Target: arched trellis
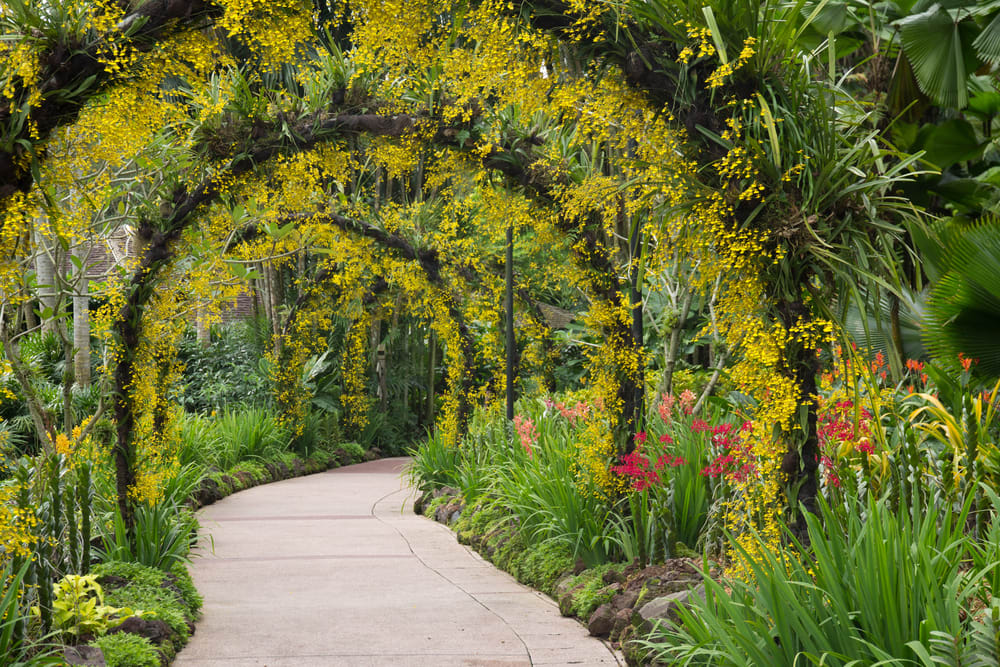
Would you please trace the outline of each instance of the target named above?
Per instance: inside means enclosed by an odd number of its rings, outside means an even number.
[[[510,110],[522,104],[528,116],[546,106],[554,124],[580,132],[579,144],[636,140],[637,163],[663,181],[672,167],[689,176],[726,154],[719,142],[705,142],[702,163],[686,167],[671,155],[682,152],[666,133],[633,123],[631,113],[661,113],[661,106],[687,90],[697,93],[676,107],[676,124],[721,135],[736,112],[711,105],[712,93],[695,84],[717,73],[714,60],[697,58],[686,71],[678,63],[688,28],[669,13],[642,12],[650,3],[639,3],[620,15],[616,3],[566,3],[541,0],[512,7],[502,2],[464,3],[459,7],[431,0],[414,4],[408,17],[380,16],[378,3],[364,4],[364,12],[346,16],[344,39],[356,38],[358,67],[346,82],[364,81],[370,95],[348,111],[344,91],[323,99],[325,109],[304,114],[294,102],[268,118],[243,118],[253,144],[212,158],[216,175],[202,184],[178,187],[162,204],[168,213],[145,226],[146,251],[128,287],[115,329],[126,351],[142,341],[142,311],[179,235],[194,224],[195,211],[214,198],[224,186],[220,177],[236,179],[278,155],[298,152],[346,132],[459,146],[478,155],[483,163],[505,174],[516,187],[568,211],[559,226],[577,241],[574,247],[600,314],[593,320],[626,355],[608,362],[605,373],[626,419],[641,400],[634,370],[641,367],[641,342],[625,316],[635,312],[637,266],[643,265],[637,235],[622,260],[609,253],[618,217],[588,199],[580,179],[560,162],[573,162]],[[31,153],[58,124],[71,121],[90,97],[115,75],[114,60],[97,56],[111,44],[144,49],[179,27],[226,22],[227,4],[156,1],[105,29],[82,51],[60,42],[44,46],[38,64],[40,86],[19,75],[11,101],[0,103],[0,119],[7,129],[0,152],[0,194],[6,222],[25,213],[17,195],[32,187]],[[756,272],[764,285],[756,294],[781,293],[781,300],[768,312],[775,334],[813,326],[814,314],[808,307],[813,269],[789,261],[781,265],[793,277],[787,281],[746,258],[791,246],[792,259],[824,245],[812,241],[813,226],[853,214],[856,196],[826,202],[815,211],[795,210],[784,239],[763,227],[754,250],[720,248],[728,232],[756,219],[775,221],[783,210],[751,195],[734,203],[726,198],[744,188],[744,180],[718,172],[715,200],[695,202],[696,213],[710,219],[716,247],[748,274]],[[807,419],[788,442],[790,472],[801,481],[800,500],[815,494],[815,407],[807,398],[815,369],[803,337],[793,339],[778,370],[805,403]],[[124,353],[116,371],[115,417],[119,431],[116,459],[126,461],[134,418],[128,394],[134,375],[134,359]],[[764,107],[752,100],[732,107],[763,118],[752,131],[762,151],[750,168],[767,168],[768,149],[786,136],[759,113]],[[476,66],[464,69],[461,56],[447,63],[449,80],[423,78],[435,56],[476,44],[461,54]],[[752,77],[719,77],[723,94],[765,82],[775,68],[759,67]],[[606,79],[586,70],[589,57],[620,66],[622,86],[612,92]],[[780,170],[775,178],[753,184],[787,193]],[[31,121],[12,131],[11,119],[26,109]],[[588,102],[582,88],[601,88],[600,104]],[[542,43],[546,34],[563,40],[557,54]],[[636,172],[627,168],[614,175],[619,186]],[[449,11],[463,11],[462,21],[439,21]],[[778,85],[770,104],[787,101]],[[247,26],[229,24],[230,33],[244,35]],[[666,200],[682,189],[664,189],[657,195]],[[591,160],[601,154],[597,149],[581,151]],[[598,126],[614,124],[615,137]],[[654,201],[651,208],[670,209],[663,201]],[[360,107],[381,108],[379,113],[361,112]],[[513,75],[491,79],[492,75],[509,70]],[[524,39],[509,37],[520,27]],[[508,20],[512,11],[524,24]],[[378,20],[401,30],[385,30]],[[131,483],[126,474],[119,493]],[[686,18],[700,25],[698,13]],[[751,332],[760,340],[765,330]]]
[[[444,304],[445,315],[457,329],[458,340],[450,343],[460,347],[462,359],[460,367],[449,370],[457,406],[455,425],[459,437],[465,432],[470,410],[469,398],[477,393],[475,378],[489,375],[479,361],[481,355],[477,354],[475,341],[465,317],[459,305],[459,290],[449,284],[444,274],[446,269],[464,282],[463,292],[482,284],[483,279],[475,267],[468,264],[452,264],[443,262],[437,250],[417,247],[398,233],[389,232],[371,223],[326,211],[283,218],[275,221],[282,226],[299,223],[326,224],[358,238],[375,242],[377,248],[397,261],[416,265],[423,274],[428,287],[439,294],[438,303]],[[301,313],[309,307],[330,308],[322,303],[326,295],[323,286],[335,273],[338,267],[321,264],[307,286],[302,286],[300,294],[293,305],[282,328],[282,337],[289,340]],[[526,287],[518,283],[514,288],[523,307],[536,326],[548,329],[541,309]],[[371,283],[379,289],[368,292],[369,296],[388,291],[389,285],[386,275],[378,275]],[[260,232],[255,224],[236,234],[242,243],[252,241]],[[489,268],[494,276],[502,270],[497,263]],[[367,303],[376,300],[367,296],[363,299]]]
[[[116,368],[116,387],[115,412],[118,437],[115,454],[120,506],[123,516],[128,517],[128,489],[135,485],[135,449],[131,440],[135,425],[135,405],[129,388],[133,386],[135,355],[141,344],[143,311],[151,298],[159,275],[172,259],[173,247],[185,229],[196,224],[198,210],[217,199],[221,191],[213,182],[205,181],[189,193],[175,193],[176,209],[154,232],[152,224],[143,227],[145,253],[125,290],[125,302],[117,315],[115,326],[120,347],[120,360]],[[300,218],[314,223],[319,220],[364,239],[371,240],[397,257],[418,265],[425,276],[428,284],[445,295],[439,300],[457,330],[462,363],[454,366],[475,371],[475,345],[453,294],[448,294],[442,275],[441,263],[435,250],[416,248],[399,235],[388,233],[373,225],[333,213],[324,212]],[[237,177],[250,173],[251,168],[265,163],[282,152],[275,146],[270,146],[236,162],[230,169],[230,176]],[[468,397],[472,392],[471,378],[475,373],[466,372],[454,392],[457,401],[456,424],[460,430],[468,416]],[[394,135],[412,127],[412,123],[396,121],[387,124],[365,118],[368,127]],[[475,267],[460,265],[454,268],[457,274],[473,280],[477,278]],[[518,292],[532,304],[528,291],[521,287]],[[238,235],[241,240],[253,236],[249,230]],[[331,275],[330,269],[322,269],[318,278]],[[596,248],[595,241],[591,238],[588,248]],[[280,219],[282,225],[296,220]],[[320,142],[318,137],[304,146]],[[538,314],[537,306],[532,306],[531,311]],[[352,118],[350,127],[357,127]],[[301,142],[295,149],[303,150]],[[343,125],[339,118],[335,124]]]

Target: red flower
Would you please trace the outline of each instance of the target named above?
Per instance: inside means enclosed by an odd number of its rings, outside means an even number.
[[[648,458],[644,456],[637,450],[620,458],[622,464],[610,467],[611,472],[631,479],[631,486],[633,490],[642,491],[660,482],[660,477],[654,470],[650,469],[650,463]]]
[[[672,438],[669,434],[665,434],[659,437],[659,442],[666,444],[673,444],[673,441],[674,442]]]
[[[692,432],[705,432],[710,430],[711,428],[707,421],[697,418],[693,420],[690,428]]]

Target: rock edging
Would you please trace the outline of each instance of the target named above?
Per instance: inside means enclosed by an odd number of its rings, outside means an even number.
[[[518,554],[517,521],[509,516],[487,524],[487,530],[477,531],[484,524],[475,520],[475,514],[488,510],[477,503],[468,508],[456,489],[444,487],[423,494],[414,502],[414,511],[456,530],[459,541],[472,547],[485,558],[522,581],[547,593],[557,602],[562,615],[575,617],[587,627],[590,635],[608,640],[624,654],[628,665],[650,665],[643,651],[630,641],[647,637],[657,624],[677,622],[679,609],[695,596],[704,598],[704,585],[698,559],[686,558],[669,559],[664,563],[641,568],[635,563],[621,567],[608,566],[587,571],[582,562],[571,563],[549,581],[531,581],[522,576],[518,561],[526,551],[522,543]]]
[[[227,471],[209,468],[209,474],[204,477],[189,501],[189,506],[195,510],[212,504],[233,493],[261,485],[321,472],[356,463],[373,460],[377,456],[370,452],[356,453],[341,447],[332,452],[323,452],[307,458],[293,456],[286,460],[279,460],[255,464],[240,464]]]

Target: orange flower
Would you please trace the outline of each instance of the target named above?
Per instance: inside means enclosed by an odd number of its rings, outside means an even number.
[[[957,355],[962,366],[964,371],[969,371],[972,365],[978,363],[979,359],[974,359],[967,357],[961,352]]]

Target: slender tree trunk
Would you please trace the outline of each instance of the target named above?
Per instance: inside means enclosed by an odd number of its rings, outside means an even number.
[[[266,319],[267,316],[266,307],[263,306],[262,283],[259,279],[252,279],[250,283],[253,311],[255,318],[259,318],[263,315]]]
[[[506,357],[506,417],[508,421],[513,420],[514,416],[515,388],[515,367],[517,354],[514,327],[513,282],[513,224],[508,224],[506,232],[505,281],[506,341],[505,345]]]
[[[271,326],[273,343],[275,356],[280,359],[283,352],[283,340],[281,334],[282,327],[279,320],[280,304],[280,294],[277,274],[271,261],[267,261],[265,265],[265,276],[267,287],[267,300]]]
[[[432,426],[434,422],[435,400],[436,353],[437,343],[435,333],[430,329],[428,339],[429,343],[428,348],[427,385],[426,422],[428,426]]]
[[[28,300],[23,305],[23,310],[24,326],[26,330],[31,330],[40,325],[35,309],[35,302]]]
[[[793,425],[789,445],[782,464],[782,471],[797,490],[795,499],[789,499],[790,503],[797,503],[805,512],[817,514],[818,472],[820,452],[819,447],[817,405],[814,397],[817,393],[816,377],[819,371],[818,361],[814,349],[796,342],[791,348],[786,350],[787,374],[794,381],[799,393],[799,406],[806,407],[805,419]],[[783,301],[778,305],[778,314],[786,329],[805,326],[812,318],[809,308],[799,299],[793,302]],[[808,540],[804,513],[796,509],[797,516],[793,531],[800,540]]]
[[[683,296],[677,320],[672,328],[666,345],[665,356],[664,375],[661,384],[663,394],[669,394],[673,392],[672,382],[678,358],[681,335],[689,314],[693,293],[688,289]]]
[[[34,233],[35,251],[35,265],[36,277],[38,285],[39,301],[42,313],[41,320],[43,331],[54,333],[57,323],[55,315],[57,308],[56,269],[51,245],[47,237],[36,229]]]
[[[206,308],[203,306],[198,306],[196,313],[195,327],[196,329],[196,340],[200,347],[205,348],[209,347],[211,340],[210,328],[207,323],[207,319],[205,315]]]
[[[409,416],[411,407],[409,401],[410,398],[409,389],[410,382],[409,377],[411,366],[410,356],[411,350],[411,341],[410,343],[411,327],[407,318],[405,326],[405,330],[402,336],[402,357],[399,365],[403,369],[405,374],[403,386],[403,394],[402,403],[405,408],[407,417]],[[395,312],[399,312],[398,307]]]
[[[74,351],[73,364],[75,380],[79,387],[89,387],[91,383],[91,361],[89,302],[89,281],[86,274],[87,270],[86,264],[89,254],[82,245],[74,249],[74,256],[80,260],[76,269],[75,289],[73,299],[73,345]]]
[[[632,259],[630,269],[629,301],[631,309],[631,341],[632,353],[636,359],[635,375],[631,378],[632,388],[632,408],[629,417],[629,440],[634,444],[636,435],[644,429],[645,395],[644,340],[643,300],[640,270],[641,240],[641,225],[637,222],[634,226],[630,241],[630,255]]]
[[[21,362],[17,344],[11,337],[5,323],[0,323],[0,335],[2,339],[4,352],[10,364],[15,377],[19,384],[35,429],[38,440],[41,444],[44,451],[50,454],[54,453],[55,429],[51,419],[43,406],[32,382],[28,371]]]
[[[67,434],[71,433],[74,425],[74,420],[72,406],[72,388],[74,381],[74,351],[72,342],[68,336],[63,336],[64,361],[63,384],[63,431]]]

